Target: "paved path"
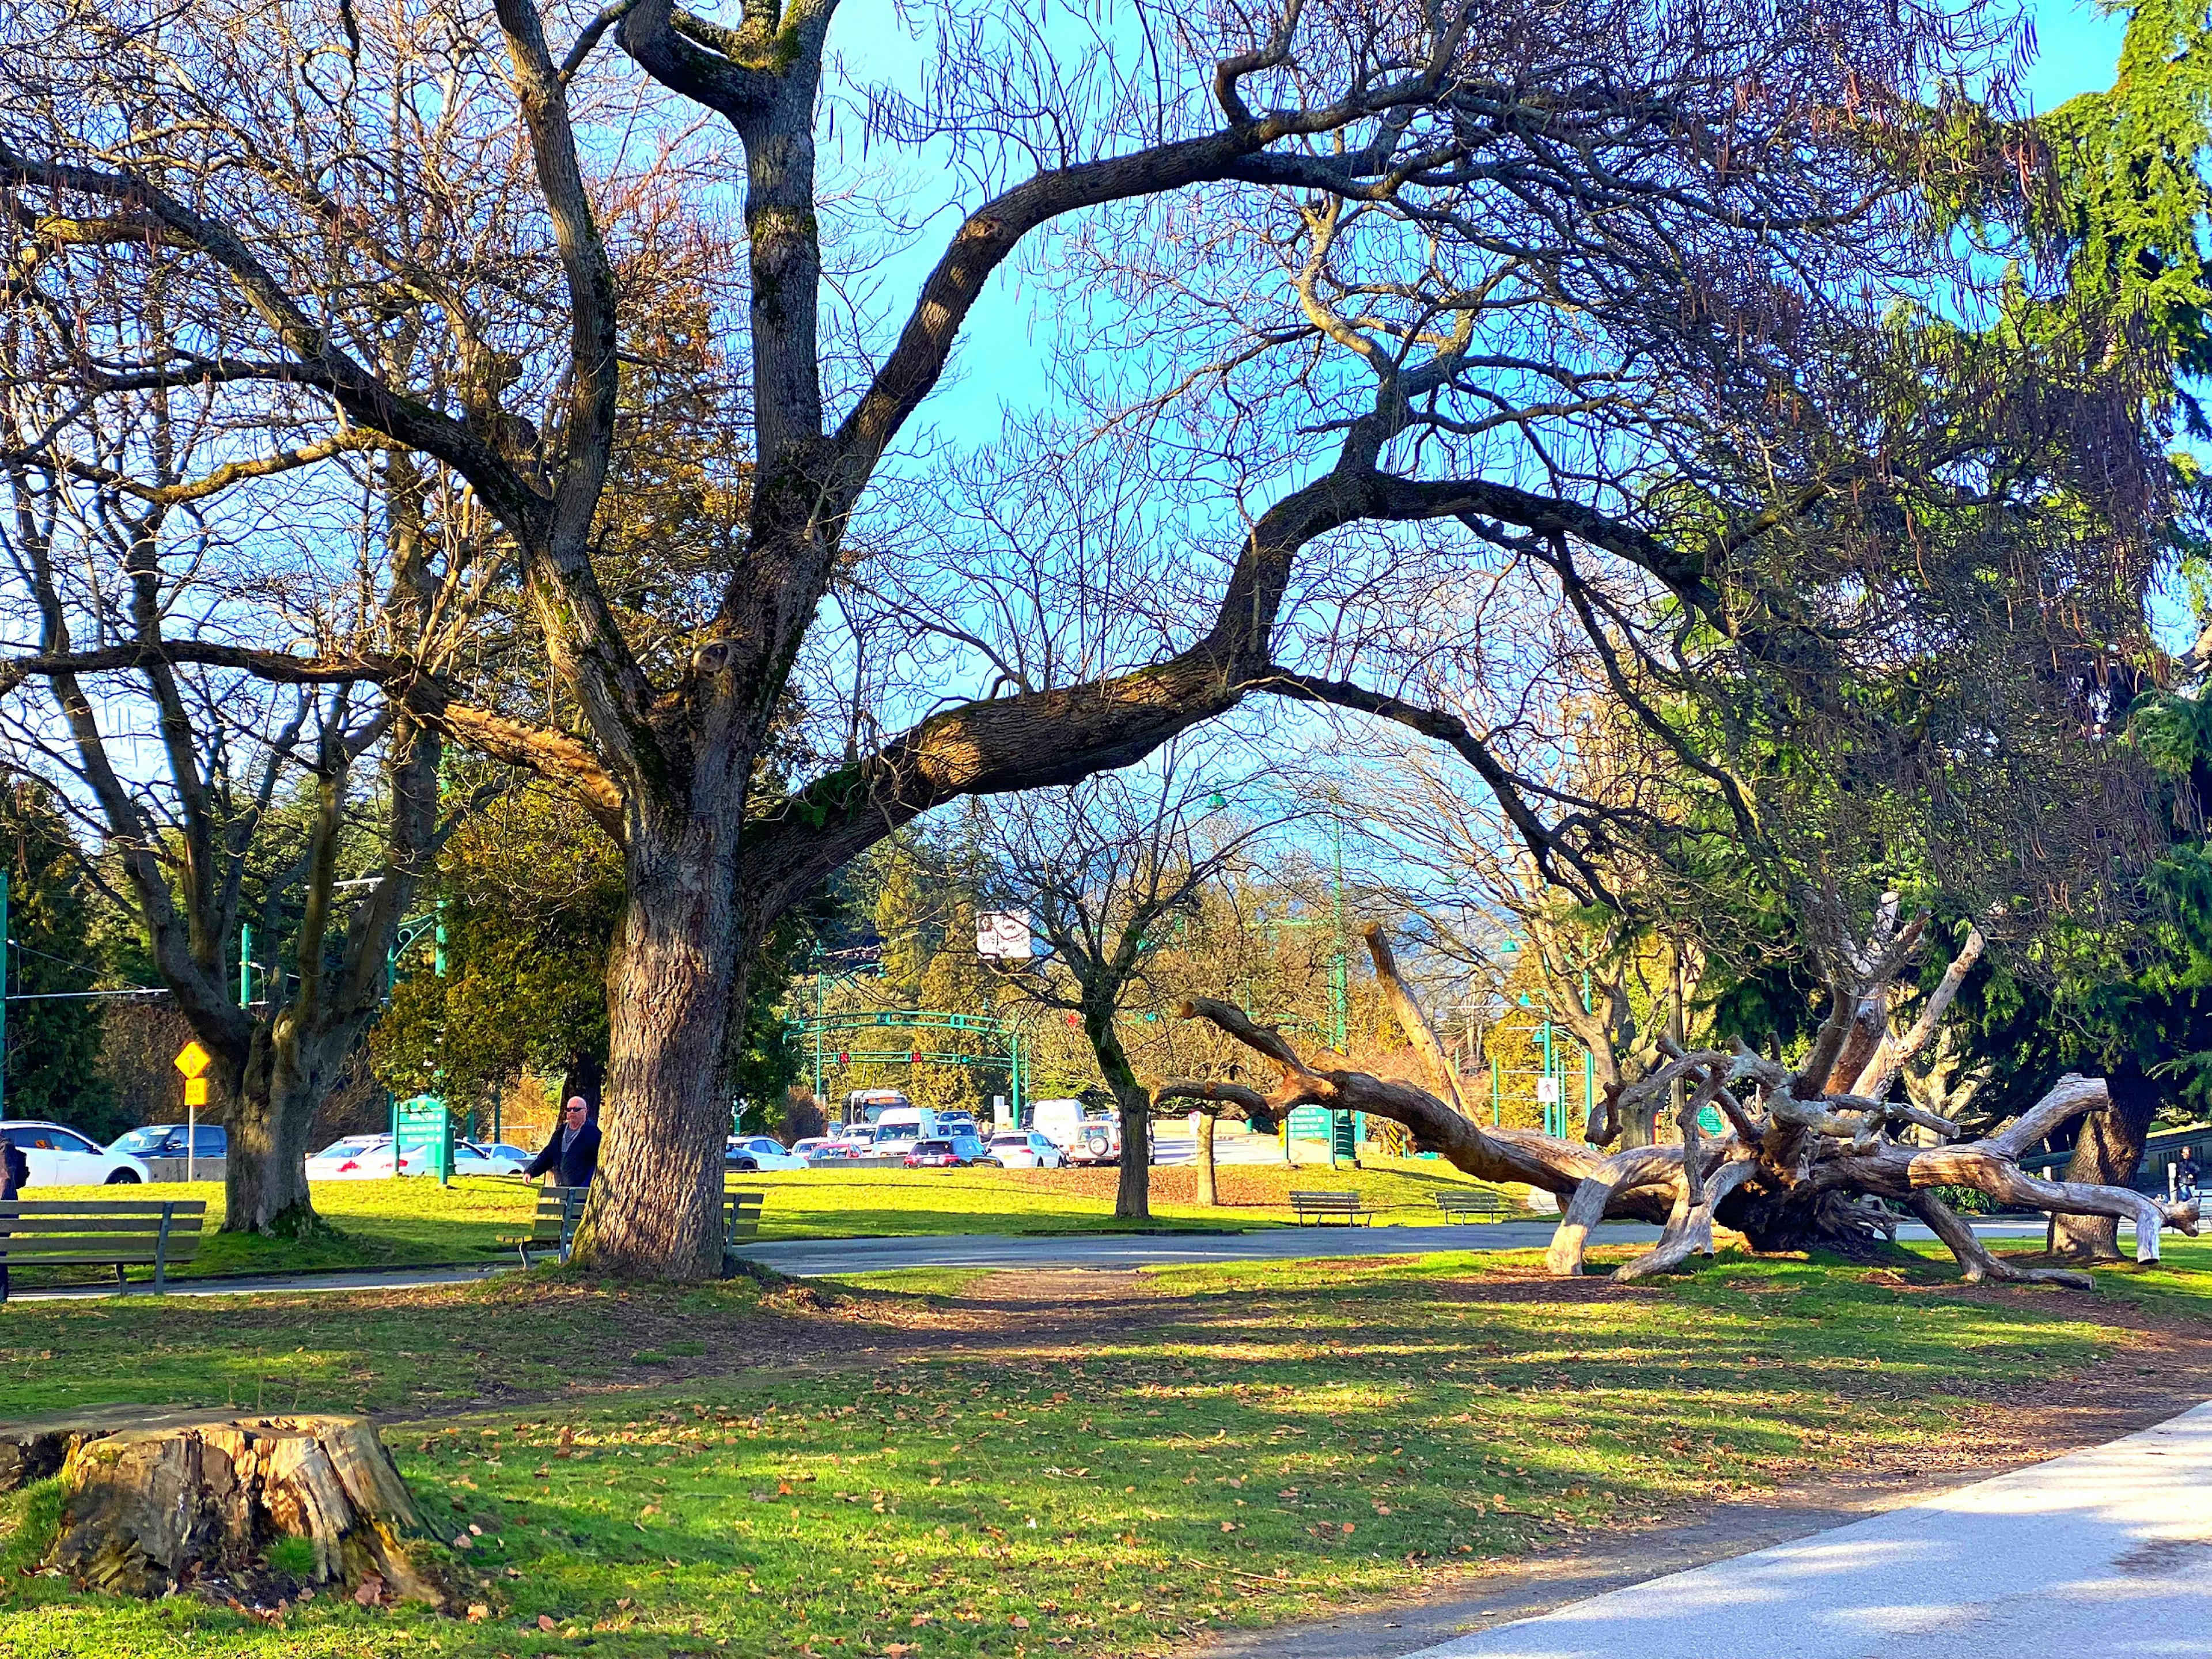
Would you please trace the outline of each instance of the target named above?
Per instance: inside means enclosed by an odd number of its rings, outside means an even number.
[[[749,1247],[743,1254],[782,1272],[801,1277],[929,1267],[1127,1269],[1191,1262],[1424,1254],[1467,1250],[1543,1249],[1552,1238],[1556,1222],[1548,1217],[1536,1220],[1425,1226],[1282,1228],[1242,1233],[1208,1234],[991,1236],[773,1241]],[[1648,1242],[1660,1236],[1657,1226],[1633,1222],[1607,1222],[1592,1241],[1604,1245]],[[1976,1229],[1986,1237],[2040,1234],[2043,1224],[1997,1223]],[[1934,1236],[1917,1224],[1900,1228],[1900,1239],[1929,1241]]]
[[[2212,1655],[2212,1402],[2138,1433],[1758,1553],[1662,1577],[1425,1650],[1409,1659],[1984,1659],[2087,1658]]]
[[[1237,1233],[1085,1234],[1030,1236],[957,1235],[939,1237],[770,1242],[747,1248],[743,1254],[779,1271],[802,1277],[930,1267],[1126,1270],[1152,1266],[1226,1261],[1289,1260],[1331,1256],[1423,1254],[1457,1250],[1542,1248],[1556,1225],[1547,1221],[1423,1226],[1294,1227]],[[1607,1223],[1601,1236],[1609,1243],[1657,1237],[1656,1226]]]
[[[1351,1255],[1421,1255],[1463,1250],[1543,1249],[1556,1224],[1546,1219],[1426,1226],[1276,1228],[1244,1232],[1130,1234],[975,1235],[778,1241],[752,1245],[742,1254],[785,1273],[804,1277],[930,1267],[1131,1270],[1146,1267],[1211,1261],[1310,1259]],[[173,1279],[167,1293],[186,1295],[257,1294],[408,1289],[471,1281],[514,1268],[510,1263],[479,1266],[211,1279]],[[1610,1222],[1601,1227],[1595,1242],[1606,1244],[1650,1242],[1660,1230],[1647,1224]],[[92,1297],[115,1294],[110,1283],[54,1289],[17,1289],[16,1300]],[[1986,1237],[2041,1233],[2042,1224],[1996,1223],[1977,1227]],[[1933,1236],[1916,1224],[1900,1228],[1900,1238],[1928,1240]],[[151,1294],[150,1285],[133,1283],[131,1294]]]

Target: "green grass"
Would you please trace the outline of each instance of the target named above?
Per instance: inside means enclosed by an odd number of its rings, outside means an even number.
[[[317,1600],[271,1628],[183,1596],[147,1605],[76,1595],[53,1579],[0,1577],[0,1655],[14,1659],[185,1651],[214,1659],[375,1659],[431,1651],[471,1659],[575,1652],[665,1659],[678,1654],[993,1656],[1146,1655],[1210,1626],[1268,1623],[1419,1583],[1440,1561],[1511,1557],[1586,1528],[1613,1527],[1817,1468],[1975,1437],[1975,1413],[2036,1378],[2082,1369],[2131,1335],[2081,1317],[2079,1300],[2034,1291],[1964,1295],[1942,1273],[1726,1258],[1702,1276],[1631,1290],[1541,1278],[1532,1257],[1236,1264],[1159,1270],[1151,1318],[1086,1323],[988,1351],[891,1357],[861,1315],[914,1313],[916,1291],[988,1314],[1003,1279],[904,1279],[902,1295],[834,1310],[745,1286],[621,1291],[550,1274],[408,1297],[15,1305],[0,1313],[0,1415],[79,1399],[205,1400],[244,1353],[283,1354],[302,1405],[379,1405],[399,1416],[385,1435],[424,1509],[469,1544],[459,1562],[489,1615],[478,1625]],[[688,1340],[729,1370],[812,1330],[846,1342],[811,1371],[753,1371],[656,1384],[629,1357]],[[558,1391],[548,1398],[439,1419],[419,1413],[478,1398],[495,1376]],[[51,1500],[34,1493],[1,1511],[0,1562],[51,1521]],[[2173,1297],[2203,1299],[2203,1268],[2176,1260]]]
[[[530,1231],[536,1188],[518,1181],[474,1178],[444,1186],[422,1179],[321,1182],[313,1187],[314,1203],[332,1232],[301,1240],[220,1233],[225,1197],[221,1182],[173,1183],[127,1190],[126,1195],[202,1199],[209,1204],[201,1250],[179,1277],[476,1264],[511,1255],[501,1241]],[[921,1236],[981,1232],[1061,1233],[1127,1231],[1113,1216],[1115,1170],[911,1170],[884,1169],[757,1174],[732,1179],[767,1192],[761,1238]],[[1435,1191],[1474,1184],[1438,1161],[1381,1159],[1359,1170],[1273,1165],[1224,1166],[1219,1173],[1224,1205],[1205,1208],[1190,1202],[1194,1172],[1175,1166],[1153,1170],[1154,1226],[1174,1229],[1271,1227],[1290,1222],[1289,1192],[1310,1188],[1359,1191],[1383,1224],[1436,1222]],[[98,1281],[104,1269],[21,1270],[22,1285]],[[116,1188],[52,1188],[29,1192],[31,1197],[113,1199]]]

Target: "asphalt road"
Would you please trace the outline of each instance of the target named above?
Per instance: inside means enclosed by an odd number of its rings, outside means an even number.
[[[2212,1654],[2212,1418],[2211,1402],[2148,1430],[1779,1546],[1599,1595],[1549,1613],[1424,1649],[1408,1659],[1986,1659],[1990,1656],[2066,1656],[2073,1659]]]

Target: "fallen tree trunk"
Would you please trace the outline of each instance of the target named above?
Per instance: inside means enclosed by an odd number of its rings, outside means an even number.
[[[1624,1279],[1668,1270],[1711,1249],[1716,1224],[1736,1229],[1759,1250],[1831,1249],[1862,1258],[1893,1247],[1897,1204],[1923,1215],[1972,1278],[2031,1279],[2039,1275],[2005,1268],[1932,1194],[1933,1188],[1966,1187],[2012,1206],[2135,1223],[2138,1261],[2157,1261],[2161,1229],[2197,1231],[2197,1205],[2165,1203],[2124,1187],[2037,1179],[2019,1169],[2019,1158],[2068,1121],[2107,1103],[2102,1080],[2068,1075],[2029,1111],[1986,1138],[1954,1146],[1957,1126],[1912,1106],[1850,1095],[1798,1094],[1808,1074],[1834,1075],[1839,1051],[1854,1079],[1876,1065],[1846,1045],[1844,1026],[1800,1075],[1747,1050],[1674,1052],[1668,1063],[1622,1094],[1626,1103],[1650,1104],[1681,1081],[1692,1090],[1680,1116],[1684,1143],[1615,1153],[1533,1131],[1482,1127],[1436,1094],[1414,1085],[1305,1060],[1279,1032],[1229,1004],[1198,997],[1182,1004],[1182,1017],[1205,1019],[1274,1062],[1281,1075],[1273,1091],[1237,1088],[1237,1096],[1278,1121],[1299,1104],[1356,1110],[1402,1124],[1422,1149],[1486,1182],[1523,1183],[1561,1196],[1563,1214],[1547,1259],[1553,1273],[1579,1274],[1590,1230],[1604,1218],[1637,1218],[1665,1223],[1659,1243],[1620,1272]],[[1369,935],[1377,969],[1419,1053],[1425,1024],[1378,933]],[[1708,1140],[1697,1127],[1699,1111],[1715,1104],[1729,1125],[1723,1136]],[[1206,1085],[1185,1083],[1176,1091],[1195,1095]]]
[[[212,1420],[167,1419],[147,1427],[59,1427],[27,1446],[67,1445],[58,1472],[64,1493],[61,1525],[46,1561],[82,1587],[145,1598],[191,1589],[264,1607],[317,1589],[339,1589],[366,1604],[403,1600],[447,1607],[451,1596],[425,1546],[428,1543],[408,1491],[372,1425],[356,1416],[301,1415]],[[39,1452],[31,1448],[23,1459],[27,1474],[36,1468]]]

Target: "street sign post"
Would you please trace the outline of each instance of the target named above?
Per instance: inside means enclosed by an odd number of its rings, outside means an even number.
[[[188,1042],[172,1061],[184,1078],[184,1097],[187,1110],[186,1181],[189,1184],[195,1176],[197,1109],[207,1103],[209,1085],[204,1074],[213,1058],[197,1040]]]

